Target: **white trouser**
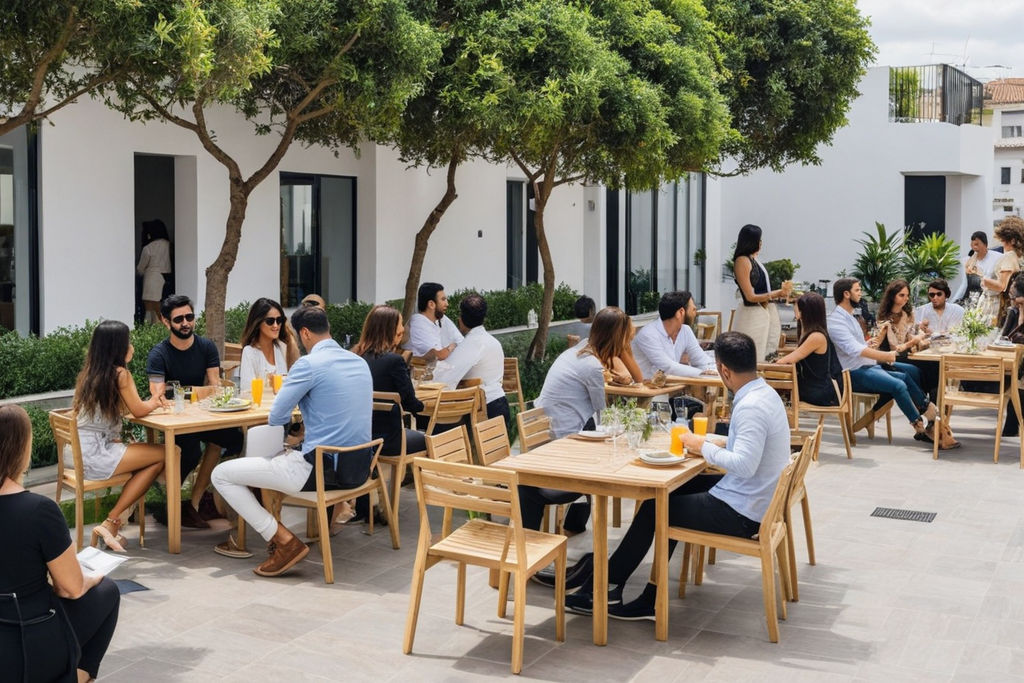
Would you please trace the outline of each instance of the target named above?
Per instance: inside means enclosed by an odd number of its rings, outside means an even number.
[[[308,480],[312,467],[298,451],[287,450],[269,457],[254,454],[220,463],[213,471],[211,479],[213,484],[228,504],[256,530],[268,542],[277,531],[277,521],[266,509],[259,504],[249,487],[265,488],[290,494],[299,493]]]

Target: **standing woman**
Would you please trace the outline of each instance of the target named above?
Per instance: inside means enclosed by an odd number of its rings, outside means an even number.
[[[251,306],[242,336],[242,350],[239,371],[239,387],[243,390],[250,386],[251,380],[256,377],[264,377],[269,373],[285,375],[300,355],[298,347],[281,305],[275,301],[265,297],[257,299]]]
[[[351,351],[367,362],[371,373],[374,391],[393,392],[400,396],[401,410],[414,414],[424,410],[424,405],[416,396],[405,360],[396,351],[402,340],[405,330],[401,313],[395,308],[385,305],[377,305],[372,308],[364,322],[360,338]],[[404,429],[407,453],[423,452],[426,447],[424,434],[414,429],[407,429],[402,422],[400,410],[396,408],[386,415],[375,410],[372,420],[372,438],[384,438],[381,455],[398,455],[401,451],[401,438]],[[369,496],[363,496],[356,500],[356,515],[352,521],[368,520],[369,508]]]
[[[128,326],[119,321],[109,320],[100,323],[93,332],[85,364],[77,379],[73,405],[77,420],[85,479],[107,479],[116,474],[132,473],[132,477],[124,484],[121,494],[107,518],[92,530],[92,546],[102,538],[108,548],[117,552],[125,552],[119,532],[126,511],[143,497],[164,466],[163,445],[142,443],[126,444],[120,440],[123,411],[125,407],[134,417],[142,417],[167,404],[163,395],[154,396],[144,401],[140,398],[133,378],[127,367],[134,354]]]
[[[1001,296],[1007,289],[1011,275],[1022,270],[1022,259],[1024,259],[1024,220],[1014,215],[1001,221],[994,231],[994,235],[1004,245],[1004,254],[996,262],[994,267],[988,272],[979,274],[983,275],[981,282],[984,294],[978,305],[987,317],[1001,321],[1002,305]]]
[[[799,396],[801,401],[820,406],[838,406],[840,401],[838,380],[843,372],[827,329],[826,308],[824,298],[815,292],[807,292],[797,300],[794,310],[796,319],[799,323],[800,339],[796,349],[776,362],[786,364],[796,364]]]
[[[164,297],[165,274],[172,274],[171,245],[166,227],[161,219],[142,222],[142,246],[136,272],[143,277],[142,298],[146,316],[144,321],[156,323],[160,322],[160,303]]]
[[[118,619],[119,591],[115,583],[101,575],[83,572],[61,510],[51,499],[26,491],[20,484],[22,476],[29,466],[32,436],[30,418],[19,405],[0,406],[0,520],[0,544],[4,549],[4,558],[0,565],[0,678],[6,681],[87,681],[97,678],[101,661],[110,643]]]
[[[748,224],[742,227],[739,233],[733,257],[734,279],[738,288],[737,296],[743,302],[737,308],[732,330],[744,333],[754,340],[759,363],[777,351],[781,328],[778,313],[773,300],[788,296],[792,288],[790,281],[782,282],[780,289],[771,290],[768,272],[756,259],[762,247],[762,231],[759,226]]]

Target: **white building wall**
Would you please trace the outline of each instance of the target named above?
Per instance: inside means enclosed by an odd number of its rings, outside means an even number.
[[[764,229],[763,261],[787,257],[800,264],[794,278],[798,281],[834,280],[839,271],[850,270],[859,246],[855,241],[865,231],[873,231],[876,220],[891,230],[902,227],[904,216],[904,175],[947,175],[947,236],[964,245],[972,232],[987,224],[991,204],[992,128],[934,123],[889,123],[888,118],[888,67],[870,69],[860,85],[861,95],[854,101],[849,114],[849,125],[836,132],[833,145],[820,147],[821,166],[789,166],[781,174],[766,169],[741,177],[720,179],[716,184],[720,192],[720,215],[716,223],[709,209],[709,243],[717,241],[720,252],[716,259],[709,248],[709,288],[715,289],[714,273],[731,254],[731,247],[742,224],[755,223]],[[731,279],[719,286],[719,301],[707,305],[728,310],[733,307],[735,287]]]

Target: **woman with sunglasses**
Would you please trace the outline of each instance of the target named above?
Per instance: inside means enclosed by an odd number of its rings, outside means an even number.
[[[243,388],[249,387],[252,379],[256,377],[264,377],[269,373],[284,375],[300,355],[297,344],[288,324],[282,306],[269,298],[260,298],[254,302],[250,308],[241,340],[243,346],[239,371],[239,386]]]

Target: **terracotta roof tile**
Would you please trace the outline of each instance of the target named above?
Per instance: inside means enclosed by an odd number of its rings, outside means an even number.
[[[985,84],[985,103],[996,104],[1024,103],[1024,78],[1005,78],[991,81]]]

